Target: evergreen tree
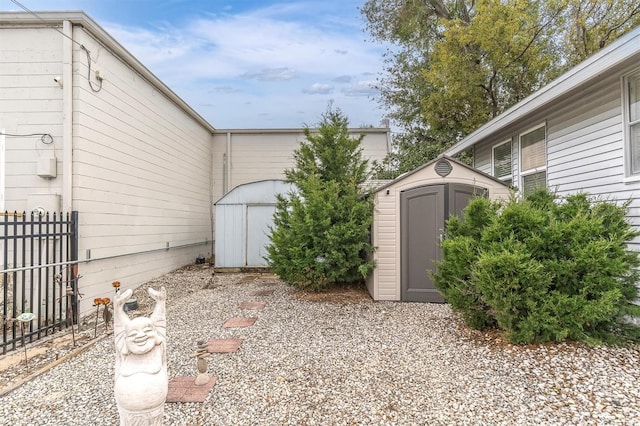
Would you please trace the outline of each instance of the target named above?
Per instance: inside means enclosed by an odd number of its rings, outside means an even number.
[[[316,133],[306,126],[304,130],[305,139],[294,153],[295,167],[285,171],[286,181],[295,185],[297,191],[279,196],[271,232],[271,243],[268,249],[270,266],[284,281],[299,288],[318,291],[333,285],[360,281],[375,268],[369,257],[373,250],[369,240],[373,211],[372,201],[366,198],[361,188],[368,175],[368,162],[362,158],[361,142],[364,136],[353,138],[348,135],[348,120],[339,109],[329,108],[322,118]]]

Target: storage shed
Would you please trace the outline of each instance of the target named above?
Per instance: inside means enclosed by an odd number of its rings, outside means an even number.
[[[375,208],[372,229],[372,240],[377,249],[374,255],[377,267],[367,280],[367,287],[374,300],[430,302],[443,302],[428,273],[440,259],[439,243],[444,234],[445,220],[452,214],[459,214],[474,196],[487,196],[492,199],[508,198],[510,191],[508,185],[493,177],[478,171],[452,158],[442,156],[378,188],[374,193]]]
[[[266,247],[269,243],[269,228],[273,223],[273,217],[277,202],[277,194],[285,194],[293,190],[294,186],[281,180],[264,180],[240,185],[226,194],[215,203],[215,268],[244,268],[263,267],[267,266],[266,255]]]

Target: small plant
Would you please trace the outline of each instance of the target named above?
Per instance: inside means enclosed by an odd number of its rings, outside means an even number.
[[[28,369],[28,359],[27,348],[25,342],[24,336],[25,332],[25,327],[35,319],[36,319],[36,315],[30,312],[24,312],[16,317],[15,319],[20,325],[22,341],[22,345],[24,349],[25,360],[25,364]]]
[[[109,304],[111,303],[111,299],[107,298],[95,298],[93,304],[96,308],[96,316],[94,328],[94,338],[98,337],[97,336],[97,327],[99,314],[100,306],[103,306],[103,317],[105,324],[105,330],[109,329],[108,328],[108,324],[111,318],[111,313],[109,309]]]

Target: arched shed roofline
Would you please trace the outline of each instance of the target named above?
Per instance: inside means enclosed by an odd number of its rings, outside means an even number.
[[[214,205],[249,204],[275,204],[277,201],[276,194],[286,193],[295,189],[295,186],[281,179],[268,179],[241,184],[235,187],[230,191],[214,203]]]

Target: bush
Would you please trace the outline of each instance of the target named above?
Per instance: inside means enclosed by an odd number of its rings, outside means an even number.
[[[479,198],[473,200],[465,210],[463,221],[453,217],[447,223],[447,235],[442,244],[443,258],[434,277],[436,286],[455,311],[460,312],[469,326],[478,329],[497,326],[507,332],[508,338],[517,343],[572,340],[596,343],[611,339],[627,327],[626,316],[637,316],[639,309],[632,302],[639,296],[636,284],[640,275],[637,269],[640,263],[637,253],[629,250],[625,243],[638,235],[625,220],[626,207],[591,199],[585,194],[575,194],[562,199],[542,189],[518,202],[515,197],[502,204]]]
[[[360,188],[366,177],[367,161],[361,158],[360,138],[349,138],[346,118],[338,111],[329,110],[323,117],[317,134],[312,134],[309,128],[305,129],[306,140],[295,153],[296,167],[285,172],[288,182],[294,183],[299,191],[279,197],[271,233],[271,243],[268,247],[269,263],[275,273],[287,283],[304,290],[321,291],[332,285],[361,281],[372,272],[374,265],[369,258],[373,248],[369,241],[371,224],[373,219],[373,202],[365,197]]]

